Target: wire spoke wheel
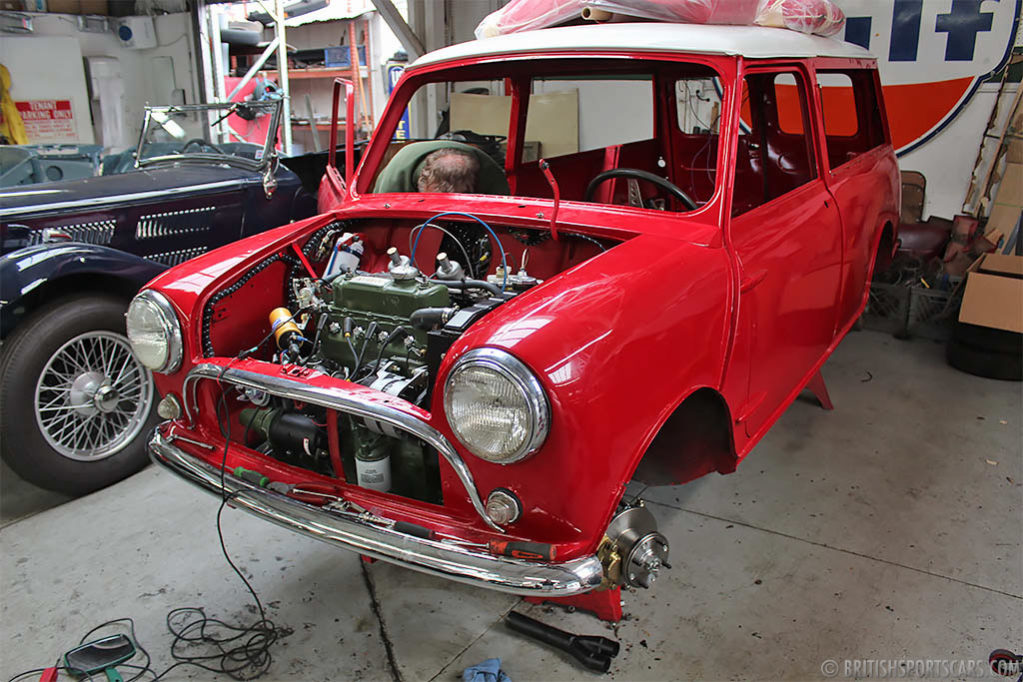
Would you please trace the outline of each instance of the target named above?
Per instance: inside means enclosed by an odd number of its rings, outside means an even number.
[[[151,374],[133,356],[126,336],[110,331],[90,331],[71,338],[52,354],[39,376],[34,394],[34,413],[39,430],[48,444],[59,454],[70,459],[82,461],[97,461],[114,455],[133,441],[144,427],[152,407],[155,393]]]

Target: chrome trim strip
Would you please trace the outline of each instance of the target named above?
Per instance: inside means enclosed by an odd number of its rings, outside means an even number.
[[[225,472],[221,488],[221,470],[180,450],[163,437],[158,428],[148,446],[153,461],[201,488],[220,497],[226,492],[233,497],[229,504],[270,522],[319,540],[414,570],[459,582],[518,595],[535,596],[567,596],[592,590],[601,584],[603,572],[601,561],[593,555],[562,563],[537,563],[496,556],[471,550],[465,547],[411,536],[352,517],[335,515],[320,508],[254,485]]]
[[[197,185],[120,195],[96,197],[93,198],[43,204],[0,210],[0,217],[7,219],[21,215],[47,212],[77,208],[96,207],[104,205],[138,201],[157,198],[167,198],[171,196],[224,188],[238,188],[242,186],[262,182],[258,179],[234,179],[236,180],[220,181]]]
[[[488,526],[502,534],[506,531],[488,518],[470,471],[456,450],[442,434],[431,426],[408,414],[343,392],[310,385],[291,378],[223,367],[212,363],[203,363],[193,368],[185,379],[182,391],[186,419],[191,426],[195,424],[193,409],[197,404],[195,385],[201,379],[226,382],[239,386],[261,390],[276,396],[297,400],[386,423],[420,438],[438,451],[454,470],[466,491],[475,510]]]

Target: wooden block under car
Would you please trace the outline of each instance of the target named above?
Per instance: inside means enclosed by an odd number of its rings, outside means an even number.
[[[108,0],[80,0],[80,13],[84,15],[108,15]]]
[[[80,0],[48,0],[47,5],[47,11],[50,13],[77,14],[81,14],[81,5]]]
[[[1019,333],[1023,333],[1023,256],[987,254],[975,263],[968,275],[959,317],[960,322]]]

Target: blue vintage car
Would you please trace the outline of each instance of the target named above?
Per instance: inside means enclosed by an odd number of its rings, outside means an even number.
[[[149,372],[133,358],[125,333],[124,313],[131,298],[142,285],[166,268],[233,241],[316,213],[315,189],[326,161],[280,158],[275,147],[282,104],[273,101],[225,105],[201,105],[147,108],[138,149],[108,163],[132,165],[128,172],[70,181],[27,185],[0,191],[0,413],[0,452],[12,469],[36,485],[70,494],[84,494],[131,474],[146,464],[145,434],[158,419],[155,408],[158,398]],[[240,141],[214,145],[213,130],[240,116],[243,125],[269,131],[262,144]]]

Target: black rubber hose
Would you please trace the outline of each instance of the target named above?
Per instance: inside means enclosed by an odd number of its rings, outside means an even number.
[[[366,330],[364,339],[359,351],[355,359],[355,366],[352,372],[352,377],[355,377],[361,367],[364,356],[367,349],[367,345],[372,337],[375,336],[378,326],[376,321],[371,321]]]
[[[414,310],[409,317],[410,324],[419,329],[428,331],[444,324],[450,317],[454,313],[455,309],[450,307],[429,307]]]
[[[435,280],[451,288],[460,290],[470,288],[484,289],[499,297],[503,294],[500,287],[489,282],[472,279],[463,279],[450,281],[442,280]]]

